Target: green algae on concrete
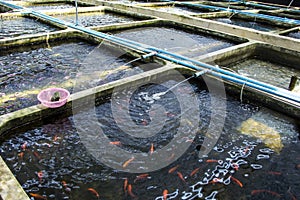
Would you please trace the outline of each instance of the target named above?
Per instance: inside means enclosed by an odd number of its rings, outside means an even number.
[[[3,200],[29,200],[29,198],[10,170],[5,163],[1,156],[0,157],[0,198],[1,196]]]

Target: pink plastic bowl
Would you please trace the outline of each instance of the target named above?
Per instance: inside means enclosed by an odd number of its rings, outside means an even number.
[[[44,90],[43,90],[39,93],[37,97],[38,99],[42,104],[43,105],[50,108],[56,108],[64,105],[67,101],[70,95],[69,91],[66,90],[61,88],[49,88]],[[58,101],[51,101],[51,99],[55,92],[59,92],[60,96],[60,100]]]

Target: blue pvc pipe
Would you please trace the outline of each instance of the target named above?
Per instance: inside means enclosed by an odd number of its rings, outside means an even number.
[[[282,97],[298,103],[300,103],[300,96],[295,94],[291,92],[274,86],[272,88],[268,87],[264,87],[269,84],[256,84],[261,82],[257,81],[253,82],[249,82],[245,80],[238,78],[242,76],[236,75],[238,76],[230,76],[226,74],[215,72],[211,70],[211,71],[206,72],[211,74],[214,76],[240,84],[244,84],[248,86],[259,90],[267,93]],[[192,69],[199,70],[203,70],[203,68],[183,62],[179,60],[175,60],[161,54],[158,54],[159,57],[176,63],[187,67]],[[206,67],[202,66],[200,66],[204,68]]]
[[[300,25],[300,20],[291,19],[287,18],[280,17],[267,15],[265,14],[254,13],[238,10],[225,8],[223,7],[213,6],[209,5],[197,4],[182,2],[179,4],[186,5],[192,7],[208,9],[210,10],[225,11],[233,13],[240,14],[247,16],[253,17],[257,17],[261,19],[271,20],[280,22],[285,23],[287,23],[295,25]]]
[[[0,4],[10,7],[14,9],[21,9],[19,10],[24,9],[23,7],[19,6],[9,3],[2,1],[0,1]]]
[[[193,60],[183,56],[179,55],[166,51],[153,47],[129,40],[106,34],[96,31],[85,28],[86,27],[77,26],[71,23],[67,23],[63,21],[35,11],[30,11],[30,13],[41,18],[55,22],[81,31],[119,44],[142,51],[146,53],[150,53],[157,52],[156,56],[187,67],[197,70],[210,69],[210,73],[215,76],[220,77],[233,82],[246,85],[270,94],[276,95],[293,101],[300,102],[300,96],[296,95],[291,92],[268,84],[236,74],[223,69],[218,68],[208,64]],[[182,60],[187,61],[193,63],[202,67],[202,68],[182,61]]]
[[[239,0],[235,0],[235,2],[237,2],[241,3],[245,5],[250,5],[256,7],[271,9],[276,9],[283,10],[283,9],[288,11],[292,11],[295,12],[300,13],[300,10],[293,9],[276,6],[273,6],[261,4],[252,2],[244,2]]]

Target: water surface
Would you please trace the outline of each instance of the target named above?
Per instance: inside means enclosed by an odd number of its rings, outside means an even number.
[[[105,12],[99,12],[97,13],[79,13],[78,18],[78,24],[85,27],[94,26],[109,25],[107,24],[121,23],[137,21],[138,19],[131,17],[126,16],[118,14]],[[76,18],[75,14],[70,14],[66,15],[60,15],[54,16],[60,19],[64,20],[68,22],[74,23],[76,22]]]
[[[73,8],[75,9],[75,5],[63,3],[50,3],[46,4],[35,4],[27,7],[30,8],[31,8],[35,10],[42,10],[57,9]]]
[[[15,38],[13,37],[24,36],[39,33],[54,32],[52,31],[60,30],[57,28],[41,22],[38,20],[32,18],[22,17],[23,18],[17,17],[19,18],[5,19],[1,18],[0,21],[0,39]]]
[[[161,27],[146,27],[144,28],[138,28],[132,29],[114,34],[117,36],[121,37],[156,47],[162,49],[189,57],[195,57],[235,45],[235,42],[212,36],[205,34],[191,32],[173,28]]]
[[[206,11],[194,9],[186,7],[180,6],[175,6],[169,5],[171,6],[160,6],[150,7],[153,8],[159,11],[170,12],[178,14],[183,14],[188,15],[204,13],[208,12],[210,11]]]
[[[80,41],[68,42],[62,43],[49,43],[48,45],[27,47],[28,48],[1,52],[0,57],[0,114],[4,114],[10,112],[33,105],[38,104],[36,95],[43,89],[50,87],[61,87],[67,89],[72,93],[74,84],[83,79],[91,85],[85,85],[80,90],[78,85],[76,92],[92,87],[133,75],[159,66],[155,64],[149,64],[149,66],[141,66],[136,62],[125,64],[136,58],[126,57],[126,52],[115,49],[109,49],[100,45],[98,49],[96,44],[92,44]]]
[[[199,150],[206,138],[211,137],[207,130],[210,123],[211,111],[211,94],[195,82],[192,87],[198,100],[200,111],[200,123],[195,138],[182,138],[182,142],[189,143],[190,147],[182,156],[170,165],[143,175],[124,172],[110,168],[95,159],[82,143],[78,131],[88,129],[94,122],[87,120],[79,125],[72,117],[56,120],[40,127],[5,138],[1,144],[0,153],[27,193],[37,193],[49,199],[98,199],[95,193],[91,192],[90,187],[99,193],[100,199],[152,199],[163,200],[163,191],[168,190],[168,199],[219,199],[223,200],[258,199],[292,199],[300,196],[298,188],[300,183],[299,170],[300,159],[299,154],[300,149],[299,130],[296,121],[278,113],[256,105],[244,104],[228,96],[226,116],[223,131],[207,157],[198,157]],[[91,114],[95,113],[97,117],[97,122],[110,141],[119,143],[111,144],[130,152],[145,152],[151,161],[150,149],[152,143],[156,150],[162,148],[170,142],[177,134],[180,119],[182,112],[174,93],[168,93],[156,102],[150,101],[145,101],[145,97],[166,90],[165,86],[151,84],[138,89],[131,98],[129,110],[132,122],[144,128],[151,122],[150,111],[155,113],[154,103],[165,107],[165,112],[155,114],[165,116],[164,127],[151,137],[143,138],[133,137],[116,125],[122,123],[122,115],[117,122],[112,113],[112,106],[110,99],[93,109],[81,113],[82,119],[90,119]],[[282,144],[281,150],[273,149],[267,146],[264,141],[247,133],[241,134],[240,128],[242,124],[251,121],[256,123],[249,124],[254,132],[259,131],[263,133],[262,127],[268,127],[278,134],[279,138],[269,139]],[[183,94],[188,91],[185,85],[174,88]],[[185,124],[187,133],[193,131],[186,120]],[[122,107],[122,98],[116,100],[121,109],[129,109]],[[139,160],[134,160],[127,165],[139,164]],[[175,85],[175,81],[169,80],[167,86]],[[124,187],[126,179],[131,188],[130,193],[128,185]],[[127,91],[122,91],[119,96],[127,95]],[[220,109],[218,102],[213,109]],[[92,133],[95,141],[97,133]],[[219,114],[214,120],[219,120]],[[222,101],[220,96],[217,101]],[[165,161],[171,158],[165,157]]]
[[[270,31],[275,31],[284,30],[284,28],[270,25],[268,24],[259,22],[255,20],[245,20],[232,17],[233,18],[217,18],[213,19],[213,20],[224,23],[235,25],[247,28],[255,29],[256,30],[269,32]]]
[[[300,31],[296,31],[298,32],[291,32],[285,36],[291,37],[296,39],[300,39]]]
[[[254,57],[254,58],[245,59],[229,65],[227,67],[233,70],[238,73],[251,78],[267,83],[283,88],[288,89],[291,77],[294,76],[300,76],[300,70],[298,69],[288,67],[277,63],[273,63],[272,61],[263,60]]]

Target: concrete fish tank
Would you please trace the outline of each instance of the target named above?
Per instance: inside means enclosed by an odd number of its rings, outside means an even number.
[[[142,20],[148,19],[150,18],[142,17],[137,15],[135,16],[127,14],[123,14],[119,12],[108,10],[104,10],[101,12],[83,12],[78,14],[78,23],[83,26],[87,27],[92,26],[101,26],[110,24],[121,23],[125,23]],[[76,21],[76,17],[75,13],[71,14],[67,14],[69,15],[64,14],[54,16],[65,21],[75,23]]]
[[[299,22],[296,17],[292,20],[283,16],[296,16],[299,8],[252,2],[204,1],[198,2],[98,1],[84,0],[79,2],[38,0],[26,2],[0,0],[1,13],[0,46],[0,200],[72,199],[76,200],[87,199],[125,200],[136,199],[158,200],[177,199],[231,200],[250,199],[298,199],[300,179],[300,123],[300,71],[299,67],[300,57]],[[155,6],[167,6],[167,10],[162,9]]]
[[[16,130],[4,137],[0,147],[2,156],[28,195],[32,197],[39,195],[43,198],[51,199],[64,198],[81,199],[87,197],[91,199],[103,198],[108,199],[140,198],[163,199],[165,195],[169,198],[181,198],[187,195],[197,198],[210,197],[225,199],[232,199],[231,192],[235,191],[239,198],[247,197],[256,198],[287,198],[299,195],[297,190],[299,171],[298,165],[299,135],[297,121],[285,115],[269,109],[261,105],[242,103],[234,96],[227,96],[226,109],[222,108],[222,101],[217,97],[216,102],[212,101],[209,91],[200,79],[190,79],[190,83],[180,85],[155,102],[165,107],[164,112],[155,114],[155,108],[148,110],[150,105],[155,103],[145,98],[166,90],[165,85],[175,85],[177,81],[173,79],[171,75],[165,71],[158,76],[152,77],[139,76],[132,79],[136,79],[142,86],[131,95],[130,114],[134,124],[143,129],[153,123],[157,126],[162,126],[161,130],[153,136],[145,138],[137,138],[127,134],[119,127],[125,116],[114,117],[115,104],[118,112],[124,113],[120,109],[128,109],[120,103],[128,98],[128,91],[123,89],[97,102],[96,107],[78,109],[79,113],[66,118],[55,119],[47,117],[47,122],[28,130],[28,126]],[[115,170],[101,163],[86,148],[82,142],[82,131],[94,126],[90,121],[95,112],[97,120],[108,139],[106,145],[112,148],[110,156],[118,154],[113,150],[116,146],[130,152],[141,153],[144,157],[124,157],[113,162],[120,170]],[[200,101],[198,114],[194,116],[193,112],[187,113],[189,118],[185,119],[178,106],[179,102],[174,100],[173,96],[177,94],[187,95],[192,91]],[[206,139],[216,136],[212,133],[208,133],[211,118],[218,121],[222,116],[212,116],[210,110],[211,106],[226,113],[224,126],[216,143],[210,147],[211,143],[206,144]],[[165,150],[165,157],[156,157],[156,153],[171,141],[173,137],[180,133],[181,127],[184,132],[184,138],[176,142],[180,145],[189,144],[186,151],[176,161],[169,165],[169,160],[176,156],[178,149],[174,146]],[[151,170],[151,162],[161,161],[163,165],[159,170]],[[146,79],[156,82],[156,77],[164,86],[155,84],[142,85],[140,77],[144,83]],[[165,115],[166,123],[152,119],[154,115]],[[199,158],[198,153],[210,148],[211,152],[207,156]],[[86,131],[85,137],[95,140],[95,134],[89,133],[96,130]],[[129,173],[132,168],[140,169],[140,173]],[[195,137],[190,138],[195,126],[197,127]],[[183,109],[191,110],[195,106],[187,105]],[[148,171],[140,166],[149,166]],[[139,130],[135,129],[133,134],[138,134]],[[90,120],[79,123],[84,118]],[[112,105],[113,97],[117,101]],[[261,182],[262,178],[269,181]],[[151,110],[151,117],[147,114]]]
[[[195,57],[215,51],[233,46],[248,41],[242,38],[234,37],[223,34],[218,34],[214,32],[204,31],[204,30],[195,28],[191,26],[181,26],[180,24],[172,23],[166,23],[162,22],[135,28],[132,28],[116,32],[115,35],[121,37],[135,41],[144,43],[149,45],[158,47],[172,52],[176,52],[182,55],[190,57]]]
[[[227,17],[222,17],[210,18],[213,20],[224,23],[253,29],[260,31],[264,31],[268,32],[272,31],[273,32],[277,32],[282,31],[286,29],[295,27],[294,25],[282,24],[275,23],[271,20],[263,20],[258,17],[260,16],[255,17],[251,17],[245,16],[242,14],[236,14],[232,13],[234,14],[227,14],[226,13]]]
[[[37,20],[39,19],[28,17],[21,17],[11,18],[5,17],[7,18],[1,18],[1,22],[0,39],[4,39],[33,34],[41,33],[50,32],[56,31],[60,29],[59,27],[44,23],[45,22],[39,21]]]
[[[93,65],[93,78],[94,76],[93,84],[94,86],[106,83],[123,78],[132,74],[139,73],[150,69],[160,67],[159,63],[143,67],[135,66],[139,63],[139,59],[135,62],[129,62],[136,59],[129,54],[123,53],[120,50],[112,48],[104,48],[105,44],[102,44],[103,51],[97,48],[97,43],[88,42],[77,39],[66,41],[49,41],[48,45],[38,45],[27,47],[20,49],[10,49],[0,55],[1,65],[1,91],[6,91],[1,96],[0,109],[1,114],[7,113],[13,111],[33,105],[37,103],[36,96],[41,89],[45,89],[49,87],[61,87],[67,89],[72,93],[74,84],[78,70],[84,68],[84,62],[92,62],[88,55],[94,52],[103,61],[97,61],[98,63]],[[117,59],[113,63],[108,60]],[[119,57],[120,53],[123,56]]]
[[[180,4],[172,3],[174,4],[166,3],[150,3],[142,5],[144,7],[153,9],[164,12],[170,12],[175,14],[188,15],[193,15],[197,14],[210,12],[210,10],[206,9],[202,9],[193,7],[185,6]]]
[[[235,52],[229,53],[220,60],[214,60],[221,68],[224,67],[244,76],[250,77],[257,80],[268,83],[281,88],[288,89],[292,78],[294,76],[298,77],[300,74],[300,68],[298,67],[299,57],[299,52],[291,51],[270,46],[266,45],[258,44],[253,45],[249,45],[243,49],[239,49],[239,55],[234,56]]]

